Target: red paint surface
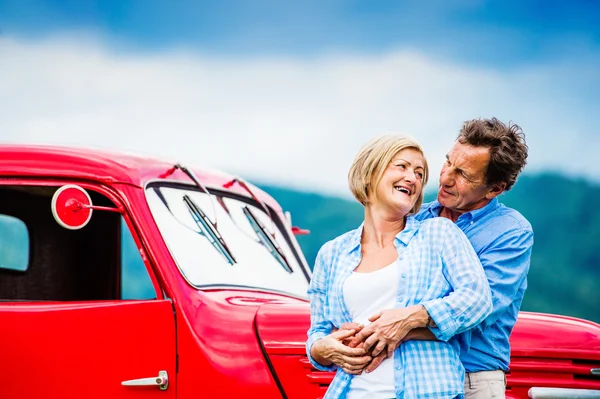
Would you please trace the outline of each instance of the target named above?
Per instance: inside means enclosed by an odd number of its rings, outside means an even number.
[[[0,373],[6,381],[0,391],[1,398],[54,398],[58,399],[83,398],[176,398],[175,390],[162,391],[152,387],[123,387],[121,381],[156,376],[161,369],[167,371],[171,385],[176,386],[175,358],[176,352],[175,325],[171,303],[163,300],[143,302],[124,301],[49,303],[0,303],[0,350],[1,356]]]

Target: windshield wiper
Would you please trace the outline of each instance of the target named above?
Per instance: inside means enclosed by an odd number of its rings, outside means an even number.
[[[248,206],[244,206],[243,211],[253,229],[257,235],[260,241],[284,269],[289,273],[293,273],[293,270],[288,263],[286,258],[281,249],[274,238],[272,238],[263,225],[254,214]]]
[[[196,224],[200,231],[198,233],[206,237],[213,247],[232,265],[236,263],[236,261],[233,255],[227,246],[221,235],[218,231],[215,225],[201,209],[188,195],[184,195],[183,200]]]

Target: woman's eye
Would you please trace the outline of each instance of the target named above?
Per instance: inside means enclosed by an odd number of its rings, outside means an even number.
[[[419,179],[423,179],[424,175],[422,172],[417,172],[415,173],[416,175]]]

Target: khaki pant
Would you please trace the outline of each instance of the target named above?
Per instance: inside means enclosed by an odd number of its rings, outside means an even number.
[[[505,399],[505,393],[506,379],[504,371],[500,370],[494,371],[485,371],[470,373],[466,373],[465,378],[465,399]]]

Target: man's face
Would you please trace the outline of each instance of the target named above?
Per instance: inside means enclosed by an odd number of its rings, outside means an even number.
[[[440,174],[440,185],[438,193],[438,202],[444,207],[461,214],[472,210],[481,208],[502,191],[495,190],[485,184],[486,172],[490,157],[489,149],[485,147],[477,147],[461,143],[457,141],[446,156],[446,160]]]

